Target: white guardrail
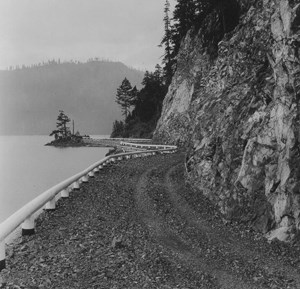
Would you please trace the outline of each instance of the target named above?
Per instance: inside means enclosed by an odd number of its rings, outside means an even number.
[[[125,159],[144,157],[161,153],[172,153],[178,150],[176,146],[140,144],[128,143],[122,142],[123,145],[139,148],[150,148],[151,150],[136,151],[117,154],[108,156],[97,162],[80,172],[52,187],[28,203],[0,224],[0,271],[5,268],[5,261],[6,257],[5,250],[5,239],[16,229],[21,225],[22,229],[22,235],[31,235],[35,233],[35,220],[37,216],[36,212],[45,206],[45,210],[55,210],[56,197],[60,194],[63,199],[69,197],[69,193],[73,190],[79,189],[81,183],[88,182],[88,177],[94,177],[94,174],[99,172],[105,165]]]
[[[152,139],[146,139],[130,138],[111,138],[105,139],[104,137],[104,140],[110,140],[121,141],[133,143],[147,143],[152,142]]]
[[[177,149],[177,146],[166,145],[150,144],[140,144],[128,142],[121,141],[120,144],[122,146],[128,146],[136,148],[140,148],[153,149],[160,149],[158,148],[165,149]]]

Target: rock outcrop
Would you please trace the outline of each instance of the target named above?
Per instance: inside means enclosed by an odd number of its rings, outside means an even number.
[[[218,56],[213,59],[205,46],[202,30],[195,34],[189,33],[183,41],[177,60],[177,69],[164,102],[162,114],[154,135],[154,139],[178,144],[187,147],[186,167],[188,179],[193,186],[207,196],[219,208],[226,218],[250,222],[256,230],[267,234],[270,239],[277,237],[282,240],[288,240],[300,230],[300,67],[299,57],[300,29],[300,9],[298,0],[238,0],[240,7],[240,20],[234,30],[226,34],[217,46]],[[207,25],[212,25],[208,20]]]

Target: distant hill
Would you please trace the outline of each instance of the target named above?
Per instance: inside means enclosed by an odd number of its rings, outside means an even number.
[[[130,68],[119,62],[99,61],[90,61],[86,63],[60,63],[52,62],[32,67],[6,71],[0,71],[0,134],[16,135],[29,134],[48,134],[56,127],[56,120],[59,110],[63,110],[70,118],[75,120],[75,130],[79,130],[83,134],[110,134],[112,129],[113,121],[117,119],[121,119],[121,113],[119,107],[115,102],[116,90],[126,76],[134,87],[134,85],[140,86],[144,72]]]

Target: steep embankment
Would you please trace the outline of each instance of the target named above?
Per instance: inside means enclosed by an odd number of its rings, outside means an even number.
[[[143,77],[143,72],[132,69],[119,62],[97,61],[91,61],[87,63],[52,63],[10,71],[0,71],[0,100],[1,106],[0,110],[1,114],[0,119],[0,134],[48,134],[55,128],[56,119],[59,110],[63,109],[69,117],[75,120],[75,129],[80,131],[83,134],[109,134],[112,128],[114,119],[121,119],[121,111],[118,105],[115,101],[116,90],[124,78],[127,77],[133,85],[139,86]]]
[[[181,144],[189,147],[186,161],[187,175],[190,182],[195,188],[200,190],[214,203],[227,218],[251,222],[254,228],[262,232],[277,236],[281,239],[287,239],[300,229],[300,198],[299,111],[300,80],[299,75],[299,30],[300,14],[295,1],[281,0],[265,0],[255,1],[239,0],[240,11],[231,11],[239,14],[240,21],[233,31],[227,34],[217,46],[218,56],[212,59],[205,42],[205,33],[209,30],[213,33],[213,11],[206,19],[206,31],[201,30],[195,35],[189,33],[181,44],[177,68],[167,95],[165,99],[161,118],[157,126],[154,138],[164,141]]]

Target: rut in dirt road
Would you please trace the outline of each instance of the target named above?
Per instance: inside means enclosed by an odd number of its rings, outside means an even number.
[[[296,269],[287,265],[283,266],[276,258],[270,258],[260,250],[254,250],[251,240],[240,239],[237,235],[230,234],[225,226],[211,219],[210,220],[204,209],[204,215],[195,212],[184,198],[184,194],[188,195],[192,192],[184,184],[182,160],[176,160],[170,167],[162,166],[148,169],[140,178],[136,190],[136,199],[137,207],[140,211],[141,218],[146,225],[153,239],[166,248],[170,249],[176,254],[178,263],[183,266],[187,266],[194,272],[201,272],[210,276],[212,281],[211,286],[218,288],[300,288],[300,276]],[[203,206],[207,206],[207,200],[204,202]]]
[[[151,188],[148,183],[149,181],[149,176],[154,169],[151,169],[142,176],[138,183],[136,196],[138,208],[142,211],[141,216],[148,228],[152,237],[158,241],[161,244],[169,249],[173,250],[178,255],[178,262],[182,263],[182,266],[187,266],[194,271],[202,271],[203,273],[207,273],[218,280],[220,288],[255,288],[238,281],[234,276],[228,274],[224,271],[214,269],[208,261],[204,259],[200,252],[196,252],[195,250],[191,249],[191,245],[185,242],[175,231],[168,227],[164,220],[161,218],[157,217],[151,204],[151,201],[147,193]],[[218,284],[211,284],[215,286]]]
[[[228,230],[224,230],[224,226],[215,226],[217,225],[207,221],[206,222],[204,217],[197,215],[193,209],[189,205],[184,198],[180,196],[180,192],[184,192],[185,189],[188,194],[188,189],[184,187],[182,181],[177,182],[182,178],[176,178],[178,172],[182,172],[184,168],[182,163],[173,167],[166,173],[164,181],[168,189],[168,195],[176,211],[176,213],[186,220],[188,226],[190,226],[196,236],[201,237],[203,233],[205,233],[211,246],[217,246],[221,251],[230,252],[231,255],[244,262],[249,262],[249,260],[253,260],[260,265],[260,268],[267,268],[264,273],[265,275],[276,272],[280,272],[280,276],[285,274],[288,280],[293,280],[296,288],[300,288],[300,283],[299,266],[297,269],[287,264],[285,266],[275,257],[271,257],[262,250],[262,248],[255,248],[251,239],[245,239],[241,240],[238,235],[228,234]],[[274,276],[269,276],[270,279],[274,279]]]

